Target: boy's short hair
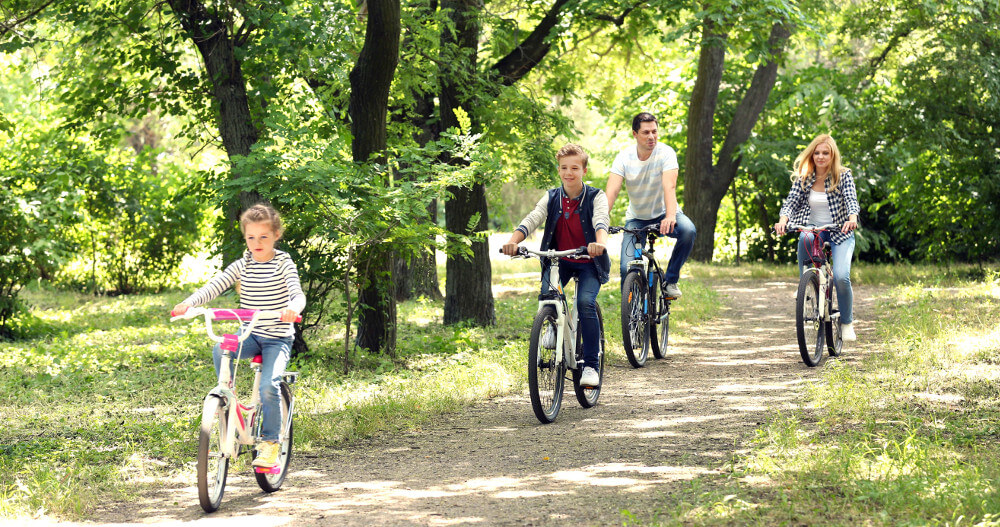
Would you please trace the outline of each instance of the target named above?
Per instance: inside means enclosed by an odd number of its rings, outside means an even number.
[[[652,114],[648,112],[641,112],[634,117],[632,121],[632,129],[634,132],[638,132],[643,122],[652,122],[657,123],[656,117]]]
[[[589,157],[583,147],[579,145],[570,143],[560,148],[556,155],[558,161],[564,157],[577,155],[583,158],[583,167],[587,168]]]

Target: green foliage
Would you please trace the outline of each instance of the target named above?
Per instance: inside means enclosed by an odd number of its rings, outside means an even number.
[[[250,156],[235,159],[233,172],[244,176],[234,179],[221,175],[211,183],[214,202],[225,202],[245,190],[253,190],[269,201],[282,213],[286,227],[283,245],[297,263],[308,302],[303,324],[306,328],[331,322],[351,324],[346,315],[354,310],[358,300],[355,289],[365,287],[363,269],[367,262],[364,258],[388,258],[389,250],[404,258],[416,254],[431,241],[450,236],[439,225],[424,221],[430,200],[446,198],[447,187],[467,185],[476,174],[494,170],[494,162],[479,151],[477,136],[444,134],[443,140],[394,150],[387,165],[375,163],[360,165],[353,162],[344,129],[331,129],[325,116],[318,115],[303,123],[296,105],[308,105],[306,93],[287,92],[289,102],[284,109],[269,109],[270,136],[258,142]],[[447,157],[466,160],[464,164],[450,164],[439,161]],[[454,244],[459,248],[467,248],[467,244]]]

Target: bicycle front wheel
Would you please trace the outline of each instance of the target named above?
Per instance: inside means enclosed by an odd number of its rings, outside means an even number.
[[[558,414],[561,406],[566,365],[560,358],[561,350],[557,349],[555,337],[558,333],[556,311],[553,306],[543,306],[535,317],[530,337],[528,359],[528,375],[529,393],[533,411],[540,422],[547,424],[553,422]]]
[[[627,273],[622,289],[621,309],[622,341],[628,360],[634,368],[640,368],[644,366],[648,356],[649,344],[648,304],[649,302],[648,287],[642,273],[637,271]]]
[[[582,368],[577,368],[573,373],[574,390],[578,401],[584,408],[589,408],[595,406],[599,397],[603,380],[603,376],[605,365],[605,338],[603,320],[603,314],[598,304],[597,309],[600,339],[599,342],[599,365],[598,372],[600,381],[598,387],[585,387],[580,385],[580,379],[582,375]],[[582,331],[578,331],[577,346],[578,356],[582,356]]]
[[[803,361],[807,366],[814,367],[820,364],[824,358],[825,331],[823,318],[819,308],[819,278],[816,272],[809,271],[801,276],[796,301],[796,330],[798,343]]]
[[[229,460],[223,453],[223,443],[227,430],[227,414],[221,398],[214,396],[209,396],[204,401],[199,438],[199,445],[197,461],[197,483],[200,503],[205,512],[214,512],[219,508],[223,497],[228,470]]]
[[[290,387],[285,381],[280,382],[281,424],[287,423],[287,431],[280,444],[280,450],[276,472],[259,472],[255,470],[256,481],[261,489],[268,493],[277,491],[285,480],[292,456],[293,432],[293,417],[290,412],[292,405],[292,395]]]

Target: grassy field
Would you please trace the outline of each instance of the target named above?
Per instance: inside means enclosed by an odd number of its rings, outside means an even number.
[[[801,410],[772,416],[757,432],[750,452],[731,459],[725,479],[699,478],[682,493],[666,497],[656,525],[915,525],[1000,526],[1000,277],[1000,273],[973,267],[934,272],[932,267],[858,266],[857,281],[894,286],[878,310],[883,314],[877,325],[877,350],[858,364],[831,360],[822,370],[820,380],[807,388]],[[699,271],[720,277],[729,271],[719,268],[706,268]],[[767,267],[753,272],[767,277]]]
[[[23,293],[31,306],[30,339],[0,345],[0,449],[0,519],[45,516],[83,520],[96,502],[129,499],[154,486],[193,483],[196,440],[202,397],[215,383],[208,339],[197,322],[169,323],[167,312],[190,291],[123,297],[94,297],[35,285]],[[442,325],[442,303],[417,300],[399,305],[399,348],[395,361],[379,355],[355,355],[350,375],[342,375],[342,328],[333,327],[306,335],[314,355],[308,360],[294,360],[290,367],[301,372],[297,392],[296,450],[318,450],[377,433],[415,427],[435,415],[459,409],[473,401],[524,390],[527,338],[537,304],[538,261],[498,261],[494,267],[497,325],[489,328]],[[699,280],[685,286],[685,309],[676,309],[671,323],[674,334],[682,337],[686,328],[714,316],[715,294]],[[608,315],[617,313],[620,297],[616,278],[603,289],[599,300]],[[609,361],[625,362],[617,323],[608,324]]]

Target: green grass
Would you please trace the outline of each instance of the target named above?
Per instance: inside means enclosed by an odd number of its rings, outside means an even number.
[[[856,364],[830,360],[821,372],[821,380],[807,388],[802,407],[792,414],[775,414],[758,430],[749,453],[732,457],[726,477],[698,478],[685,491],[667,498],[650,525],[1000,525],[1000,359],[1000,280],[995,270],[983,282],[963,279],[963,270],[937,278],[914,269],[917,282],[899,285],[907,273],[874,267],[865,270],[879,283],[897,283],[881,306],[877,330],[878,351]],[[625,515],[626,524],[639,524],[632,514]]]
[[[95,504],[111,500],[129,500],[154,487],[193,483],[197,433],[202,397],[215,383],[209,343],[199,322],[170,323],[166,314],[188,291],[117,297],[95,297],[36,286],[25,291],[23,297],[32,307],[27,340],[0,343],[0,446],[0,519],[45,515],[65,519],[87,519]],[[394,360],[377,354],[355,353],[350,374],[342,375],[343,327],[329,327],[306,335],[313,355],[307,360],[293,360],[290,368],[301,372],[297,393],[296,450],[318,450],[374,434],[416,428],[436,415],[457,410],[473,401],[524,390],[527,337],[537,304],[539,263],[525,260],[498,262],[494,270],[497,322],[496,327],[442,326],[442,303],[421,299],[399,305],[398,352]],[[672,311],[672,336],[683,339],[684,329],[713,317],[718,304],[714,293],[698,279],[684,284],[685,303]],[[626,362],[620,343],[618,281],[615,276],[598,297],[605,314],[609,361]],[[249,368],[243,368],[242,387],[249,386]]]

